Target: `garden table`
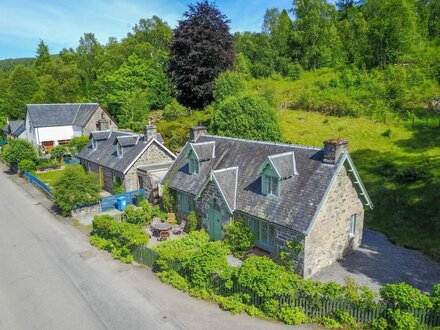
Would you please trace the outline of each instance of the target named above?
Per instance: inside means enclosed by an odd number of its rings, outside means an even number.
[[[161,231],[166,231],[171,229],[172,228],[172,224],[165,222],[163,223],[155,223],[151,224],[152,229],[153,229],[160,232]]]

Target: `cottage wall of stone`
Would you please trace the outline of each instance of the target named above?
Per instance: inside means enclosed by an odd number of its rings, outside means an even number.
[[[157,164],[172,161],[175,159],[162,148],[157,145],[156,143],[152,143],[148,149],[143,154],[133,165],[125,175],[124,184],[126,191],[138,190],[139,186],[137,168],[143,166]]]
[[[349,251],[360,244],[362,237],[364,214],[364,209],[345,167],[342,168],[330,192],[320,211],[311,231],[306,237],[305,242],[305,262],[304,277],[308,277],[325,267],[340,259]],[[354,237],[350,237],[351,219],[352,214],[356,214],[356,232]]]
[[[86,124],[83,129],[83,135],[87,137],[90,133],[94,131],[113,130],[117,129],[116,125],[110,117],[103,109],[99,107],[93,114],[89,120]],[[97,122],[99,122],[100,121],[105,121],[105,123],[101,123],[97,128]]]
[[[230,223],[231,215],[228,208],[225,202],[220,191],[215,183],[211,181],[207,185],[202,193],[196,201],[195,206],[197,214],[198,214],[201,227],[209,232],[209,210],[211,206],[215,203],[219,206],[221,212],[222,218],[222,227]],[[222,229],[222,235],[224,235],[224,231]]]

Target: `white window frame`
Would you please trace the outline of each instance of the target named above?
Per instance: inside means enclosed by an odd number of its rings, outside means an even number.
[[[263,178],[263,180],[265,180],[264,186],[265,188],[265,194],[272,196],[276,196],[279,197],[280,191],[280,181],[277,177],[268,175],[264,175]],[[275,186],[274,181],[276,181],[276,185]]]
[[[354,238],[356,236],[357,222],[357,214],[352,214],[350,218],[350,229],[349,234],[350,238]]]
[[[123,150],[122,146],[118,143],[117,144],[117,156],[120,158],[124,157],[123,156]]]

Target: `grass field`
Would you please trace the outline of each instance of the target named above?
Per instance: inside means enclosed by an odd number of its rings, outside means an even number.
[[[61,170],[54,170],[52,171],[51,171],[40,173],[36,175],[39,179],[45,183],[50,187],[52,187],[55,181],[59,179],[63,173],[65,171]]]
[[[287,110],[280,114],[280,122],[284,138],[287,142],[306,145],[321,146],[324,140],[333,137],[348,138],[350,152],[375,205],[374,210],[367,213],[366,222],[368,227],[384,232],[397,244],[421,250],[440,261],[440,128],[423,128],[413,129],[388,125],[362,118],[336,117],[325,116],[315,112]]]

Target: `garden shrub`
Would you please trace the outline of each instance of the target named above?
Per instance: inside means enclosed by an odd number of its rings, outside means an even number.
[[[166,104],[164,111],[163,110],[162,116],[165,120],[170,121],[174,120],[180,117],[182,117],[188,114],[188,109],[184,106],[180,104],[177,100],[173,99],[167,106]]]
[[[208,244],[210,239],[208,233],[204,231],[196,231],[184,236],[177,240],[172,240],[166,241],[153,247],[153,249],[158,253],[158,257],[156,263],[160,270],[168,270],[168,262],[177,262],[182,264],[186,261],[190,259],[193,255],[199,248]]]
[[[63,215],[65,216],[69,216],[74,208],[89,204],[98,202],[100,189],[98,177],[95,173],[89,173],[85,172],[83,167],[79,165],[70,165],[65,168],[63,173],[61,176],[53,185],[54,200],[56,205],[60,208]]]
[[[275,317],[279,309],[279,300],[277,299],[269,298],[265,298],[264,300],[263,298],[260,308],[265,314],[271,317]]]
[[[24,159],[19,162],[18,166],[20,173],[24,173],[26,171],[31,173],[35,172],[36,168],[36,166],[35,162],[31,160]]]
[[[265,313],[255,306],[253,305],[248,305],[247,303],[246,308],[246,313],[252,317],[266,317]]]
[[[326,328],[333,329],[341,328],[339,327],[341,326],[338,321],[332,318],[327,316],[328,317],[324,317],[320,320],[321,324]]]
[[[293,283],[297,277],[292,273],[286,272],[283,267],[277,264],[267,257],[254,257],[254,256],[245,260],[241,266],[238,273],[238,283],[256,295],[263,298],[271,298],[283,295],[294,295]]]
[[[242,220],[236,221],[231,221],[231,223],[225,226],[225,236],[224,240],[229,246],[232,252],[235,256],[239,258],[243,258],[245,253],[253,247],[255,243],[255,236],[252,232],[249,226]]]
[[[430,295],[433,308],[437,313],[440,313],[440,284],[435,284]]]
[[[55,159],[51,158],[53,159],[43,158],[39,158],[37,162],[37,167],[39,168],[54,167],[59,165],[59,162]]]
[[[149,238],[140,226],[128,223],[114,221],[112,217],[108,215],[103,215],[101,216],[95,216],[93,222],[93,229],[90,241],[93,245],[112,253],[114,258],[126,263],[129,263],[133,261],[133,252],[138,245],[148,245]]]
[[[169,284],[175,287],[180,290],[184,291],[188,291],[188,282],[185,278],[175,271],[171,270],[172,271],[165,271],[157,273],[159,278],[164,282]]]
[[[354,328],[357,323],[354,317],[347,311],[336,310],[333,314],[334,319],[336,320],[341,324],[350,328]]]
[[[174,208],[174,197],[172,193],[169,188],[169,184],[168,181],[166,181],[162,188],[162,192],[161,203],[162,207],[166,213],[167,211],[168,213],[173,212]]]
[[[121,194],[125,192],[125,189],[123,185],[120,177],[116,176],[116,177],[112,184],[112,190],[113,194]]]
[[[391,284],[387,284],[380,289],[380,294],[385,304],[393,309],[400,309],[415,308],[413,309],[432,308],[432,303],[429,298],[429,297],[423,294],[416,288],[406,283],[402,282],[403,283]]]
[[[78,137],[75,137],[69,142],[68,147],[71,153],[74,155],[78,154],[89,142],[89,137],[87,136],[82,136]]]
[[[390,328],[394,330],[413,330],[417,328],[418,326],[418,322],[416,318],[410,313],[403,311],[399,309],[393,309],[391,308],[387,310],[387,315],[389,322]]]
[[[372,321],[369,326],[368,328],[372,330],[387,330],[388,328],[388,323],[386,319],[382,317]]]
[[[151,220],[151,212],[146,211],[142,208],[138,209],[134,206],[132,205],[128,205],[130,206],[127,206],[123,213],[124,218],[125,216],[125,221],[132,224],[137,224],[144,225],[150,222]]]
[[[66,151],[65,147],[62,145],[58,145],[54,147],[50,153],[53,158],[60,162]]]
[[[187,225],[187,229],[188,233],[190,233],[196,230],[197,230],[198,224],[198,219],[196,211],[192,210],[194,211],[189,212],[187,219],[188,223]]]
[[[343,296],[354,304],[360,307],[366,307],[364,308],[372,307],[376,305],[375,298],[376,300],[376,294],[372,290],[365,286],[359,286],[351,277],[346,280],[345,286],[342,287],[344,291]]]
[[[211,242],[200,247],[191,257],[191,258],[184,263],[184,267],[191,270],[191,276],[188,280],[191,286],[198,288],[206,288],[207,283],[216,275],[224,271],[229,267],[227,261],[226,257],[230,250],[220,240],[215,242]]]
[[[218,302],[220,306],[223,310],[231,312],[233,315],[238,314],[240,314],[246,311],[246,309],[247,305],[242,302],[239,294],[233,294],[235,295],[228,296],[226,297],[218,295],[213,295],[213,299],[217,302]]]
[[[277,315],[280,320],[289,325],[296,325],[304,323],[306,323],[308,319],[307,315],[304,312],[301,308],[286,304],[280,308]]]
[[[19,164],[23,160],[28,160],[36,162],[37,158],[37,154],[35,149],[31,143],[25,140],[19,139],[12,139],[8,141],[8,144],[4,145],[1,150],[2,156],[5,161],[10,164]]]

